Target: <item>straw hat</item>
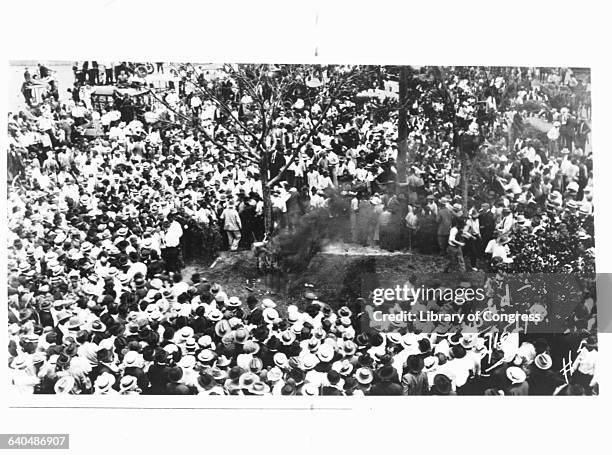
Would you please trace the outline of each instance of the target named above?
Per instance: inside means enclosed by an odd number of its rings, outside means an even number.
[[[542,370],[547,370],[551,368],[552,364],[552,358],[546,353],[541,353],[536,356],[534,362],[537,368],[538,368]]]
[[[374,376],[372,370],[366,367],[362,367],[357,370],[355,375],[358,382],[363,385],[369,385],[373,380]]]
[[[68,375],[59,378],[55,383],[54,388],[55,394],[70,394],[74,387],[76,383],[75,377]]]
[[[512,384],[518,384],[523,383],[526,379],[526,373],[520,368],[515,366],[511,366],[506,370],[506,374],[507,378],[511,381]]]

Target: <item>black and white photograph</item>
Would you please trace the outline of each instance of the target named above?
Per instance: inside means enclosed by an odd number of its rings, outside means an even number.
[[[590,69],[569,67],[401,66],[172,63],[87,60],[71,62],[10,62],[16,95],[8,126],[9,289],[9,350],[12,387],[24,394],[212,395],[358,395],[592,395],[598,393],[591,125]],[[408,303],[416,317],[402,321],[401,294],[389,298],[392,287],[427,290]],[[509,283],[520,274],[517,287]]]
[[[216,2],[184,0],[33,0],[2,4],[3,42],[0,82],[5,91],[0,139],[5,177],[0,199],[6,214],[0,255],[4,356],[0,376],[0,451],[54,450],[79,454],[216,452],[281,453],[373,453],[402,450],[439,453],[523,452],[590,453],[604,446],[609,408],[612,272],[610,146],[612,61],[604,55],[611,33],[604,7],[594,2],[389,1],[367,2],[337,0],[294,3],[270,0]]]

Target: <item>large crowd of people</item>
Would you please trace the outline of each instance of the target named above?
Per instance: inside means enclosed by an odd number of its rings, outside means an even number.
[[[9,362],[12,385],[22,393],[53,394],[423,395],[484,394],[490,395],[597,394],[597,340],[591,322],[596,311],[592,293],[580,307],[581,331],[573,341],[571,368],[561,370],[556,338],[506,334],[494,343],[474,332],[362,331],[360,302],[321,302],[310,292],[298,306],[251,295],[228,295],[223,283],[209,282],[204,273],[182,276],[185,262],[193,257],[214,258],[219,251],[245,249],[265,239],[264,202],[259,167],[239,153],[240,143],[225,129],[227,113],[189,86],[192,75],[176,70],[177,82],[147,107],[116,91],[107,105],[93,105],[89,96],[92,85],[115,83],[118,87],[141,83],[129,64],[75,65],[75,80],[67,98],[59,96],[55,82],[38,101],[24,88],[25,108],[9,115],[8,186],[8,252]],[[441,110],[425,81],[412,87],[419,95],[410,110],[410,167],[405,181],[397,181],[397,110],[386,109],[390,100],[367,98],[340,101],[325,113],[326,119],[272,190],[274,232],[294,230],[305,213],[328,209],[334,197],[345,201],[346,229],[338,235],[345,241],[394,250],[412,250],[448,256],[448,271],[592,272],[593,252],[592,154],[589,137],[589,81],[569,69],[503,68],[452,68],[444,77],[449,89],[461,95],[456,114],[468,119],[487,145],[480,164],[474,161],[468,201],[462,198],[459,165],[448,121],[435,113]],[[298,91],[270,123],[271,177],[282,173],[294,145],[309,127],[303,107],[309,103]],[[257,109],[251,109],[249,97],[233,79],[198,79],[235,111],[236,118],[248,125],[256,123]],[[178,121],[181,116],[194,117],[224,149],[208,141],[199,129]],[[39,65],[39,80],[53,79],[49,69]],[[86,126],[99,125],[101,134],[89,135]],[[156,64],[156,72],[171,71],[165,64]],[[310,112],[321,112],[321,106],[308,105]]]

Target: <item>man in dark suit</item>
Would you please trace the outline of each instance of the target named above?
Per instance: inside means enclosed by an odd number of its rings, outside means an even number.
[[[99,376],[103,373],[108,373],[114,376],[116,380],[115,383],[117,383],[117,369],[113,368],[114,364],[114,356],[112,351],[107,349],[100,349],[97,354],[98,365],[94,366],[89,374],[90,379],[93,384],[98,376]]]
[[[155,355],[154,364],[149,367],[148,374],[150,383],[150,387],[147,392],[147,394],[156,395],[164,394],[167,381],[167,373],[169,369],[167,365],[167,353],[162,350]]]
[[[379,369],[376,373],[378,380],[372,387],[369,392],[369,395],[387,396],[402,395],[403,391],[401,384],[399,382],[399,376],[396,370],[390,365],[385,365]]]
[[[453,218],[453,213],[450,207],[447,199],[443,197],[440,199],[440,203],[442,206],[439,210],[436,218],[438,225],[437,232],[439,248],[441,255],[445,255],[448,244],[448,240],[452,222]]]
[[[479,220],[481,235],[483,244],[486,248],[487,243],[494,237],[495,225],[495,217],[490,208],[490,205],[487,203],[482,203],[480,213],[478,218]]]
[[[551,395],[561,385],[565,383],[559,372],[551,371],[552,363],[552,358],[546,353],[541,353],[536,356],[531,373],[527,381],[529,384],[529,395]]]

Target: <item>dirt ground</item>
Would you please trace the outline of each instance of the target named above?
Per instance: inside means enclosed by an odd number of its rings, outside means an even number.
[[[354,250],[350,247],[335,246],[333,249],[317,254],[303,273],[287,276],[266,276],[259,274],[256,269],[255,260],[250,251],[222,252],[218,259],[210,266],[198,261],[191,261],[183,271],[184,278],[189,280],[192,274],[197,272],[211,282],[219,283],[228,294],[238,296],[244,301],[251,292],[260,299],[267,297],[275,301],[281,310],[289,304],[298,304],[303,301],[304,294],[309,291],[314,292],[320,300],[336,307],[358,297],[366,297],[373,287],[392,287],[403,284],[409,279],[423,285],[439,285],[447,286],[456,285],[462,281],[478,282],[482,279],[481,274],[469,275],[462,274],[450,276],[442,272],[447,263],[445,258],[414,253],[390,253],[376,249]]]

